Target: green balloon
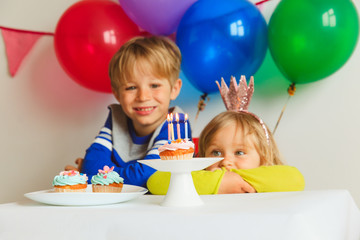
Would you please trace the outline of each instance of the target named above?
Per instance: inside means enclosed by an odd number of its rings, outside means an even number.
[[[351,55],[356,45],[359,33],[359,21],[357,12],[351,0],[282,0],[278,5],[271,17],[268,27],[269,44],[269,48],[274,61],[279,69],[288,80],[294,83],[306,83],[316,81],[326,77],[338,70],[348,59]]]

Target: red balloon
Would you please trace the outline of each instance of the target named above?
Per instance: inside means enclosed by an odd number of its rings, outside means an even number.
[[[140,35],[139,28],[125,13],[119,4],[110,1],[96,0],[85,0],[76,3],[66,10],[57,24],[54,39],[55,52],[60,64],[65,71],[71,78],[84,87],[101,92],[111,93],[111,88],[110,79],[108,75],[108,65],[112,57],[121,46],[127,41],[133,37]]]

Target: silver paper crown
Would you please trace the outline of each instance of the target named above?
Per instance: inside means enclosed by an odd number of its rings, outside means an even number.
[[[269,135],[268,131],[263,121],[256,115],[250,112],[248,112],[248,108],[254,91],[254,79],[252,75],[250,79],[249,84],[247,84],[246,77],[242,75],[239,82],[239,85],[237,85],[235,77],[232,76],[230,81],[229,88],[223,78],[221,78],[221,85],[216,81],[222,98],[224,103],[227,110],[234,111],[245,112],[255,117],[259,122],[264,130],[268,145],[270,144]]]

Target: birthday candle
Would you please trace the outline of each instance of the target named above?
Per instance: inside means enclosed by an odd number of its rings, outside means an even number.
[[[171,140],[171,131],[170,120],[170,116],[171,115],[167,114],[167,118],[168,128],[168,140]]]
[[[174,135],[173,120],[173,115],[171,112],[170,116],[171,126],[171,132],[172,140],[175,140]]]
[[[187,124],[188,114],[185,114],[185,121],[184,119],[185,123],[185,140],[189,139],[188,138],[188,129]]]
[[[177,125],[177,133],[178,139],[181,139],[180,132],[179,116],[179,114],[177,113],[175,114]]]

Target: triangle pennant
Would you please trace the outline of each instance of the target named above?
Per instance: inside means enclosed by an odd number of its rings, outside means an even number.
[[[18,70],[22,62],[25,57],[42,34],[29,32],[25,31],[21,31],[1,28],[1,30],[5,45],[9,71],[11,76],[14,77]]]

